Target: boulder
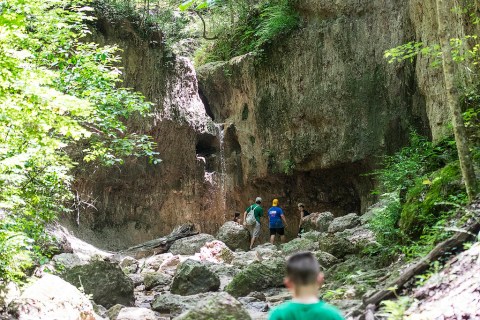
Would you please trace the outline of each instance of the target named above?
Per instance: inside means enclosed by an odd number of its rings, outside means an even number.
[[[145,274],[128,274],[127,276],[131,279],[135,287],[136,287],[144,283],[144,280]]]
[[[55,255],[52,259],[55,264],[56,269],[60,270],[63,269],[68,269],[72,268],[76,266],[83,265],[88,263],[88,260],[84,259],[83,259],[78,255],[74,253],[61,253],[63,254]]]
[[[150,273],[146,273],[144,276],[144,282],[145,288],[146,290],[150,290],[155,287],[160,286],[169,286],[172,281],[172,277],[169,275],[164,273],[156,272],[152,272]]]
[[[344,231],[344,230],[353,228],[359,225],[360,225],[361,221],[359,216],[355,213],[351,213],[344,216],[338,217],[333,220],[330,224],[328,228],[328,232],[332,233]]]
[[[282,245],[282,252],[287,255],[288,255],[299,252],[306,251],[313,251],[318,250],[319,244],[318,246],[318,242],[305,238],[301,237],[303,238],[296,238]]]
[[[178,315],[192,307],[194,303],[200,299],[200,295],[188,296],[185,297],[180,295],[176,295],[169,292],[165,292],[156,296],[154,300],[151,304],[151,309],[160,313],[164,314],[168,314],[172,316]]]
[[[347,229],[343,231],[338,233],[339,236],[343,237],[353,243],[358,248],[364,248],[370,245],[378,245],[375,235],[368,227],[368,225],[361,225],[351,229]]]
[[[171,286],[171,292],[175,294],[185,295],[189,295],[218,290],[220,286],[220,281],[219,277],[206,266],[198,261],[188,259],[179,266],[177,270]]]
[[[211,262],[216,263],[226,263],[230,264],[234,259],[234,255],[232,251],[222,242],[218,240],[216,240],[207,243],[200,249],[200,253],[195,254],[195,258],[201,261]]]
[[[240,302],[226,292],[221,292],[212,295],[202,300],[191,309],[175,319],[178,320],[208,320],[212,319],[221,320],[229,320],[233,319],[238,320],[248,320],[252,318],[249,315],[245,310]]]
[[[139,265],[146,269],[150,269],[156,271],[168,260],[169,260],[177,256],[175,256],[171,253],[164,253],[166,254],[161,254],[152,256],[144,259],[139,260]]]
[[[215,240],[214,236],[207,234],[199,234],[177,240],[171,245],[169,252],[175,255],[193,255],[198,252],[200,252],[200,249],[208,242]]]
[[[251,264],[252,263],[257,261],[258,262],[262,261],[263,259],[260,252],[255,250],[251,250],[253,251],[243,252],[237,252],[234,254],[234,258],[231,263],[235,266],[239,268],[244,268]]]
[[[137,260],[132,257],[126,256],[128,257],[123,258],[119,264],[122,269],[125,273],[130,274],[135,273],[138,269],[139,264]]]
[[[343,237],[336,234],[327,234],[322,236],[319,240],[319,250],[327,252],[333,255],[337,258],[343,258],[345,255],[355,253],[356,251],[356,246],[350,241]]]
[[[109,319],[112,320],[155,320],[159,319],[159,318],[155,312],[151,310],[146,308],[129,307],[125,307],[120,310],[120,311],[115,319]]]
[[[240,249],[247,251],[249,247],[250,236],[248,230],[243,226],[233,221],[229,221],[222,225],[219,230],[217,235],[217,239],[225,243],[231,250],[235,250]]]
[[[331,254],[327,252],[321,251],[318,251],[314,252],[314,255],[318,261],[320,265],[323,269],[326,269],[340,262],[336,257]]]
[[[54,319],[71,320],[94,320],[98,318],[94,311],[93,305],[88,298],[75,287],[57,276],[53,275],[45,274],[42,278],[36,281],[25,289],[21,296],[11,302],[8,308],[8,313],[16,319],[29,320],[50,320]]]
[[[125,308],[125,306],[118,304],[117,304],[113,306],[107,311],[107,315],[110,320],[115,320],[120,312],[121,310],[121,309]]]
[[[330,224],[334,219],[334,215],[330,212],[323,212],[321,213],[313,213],[303,219],[303,225],[302,225],[306,232],[307,231],[312,231],[327,232]]]
[[[282,258],[273,258],[275,259],[266,260],[259,262],[254,262],[237,274],[235,276],[230,283],[226,286],[225,291],[236,297],[245,296],[251,293],[249,292],[262,290],[274,287],[279,287],[283,285],[283,280],[285,273],[285,260]]]
[[[20,296],[20,290],[17,284],[13,282],[0,282],[0,314],[5,310],[9,303]]]
[[[133,281],[128,277],[124,273],[121,269],[118,264],[100,260],[94,260],[89,263],[84,265],[76,266],[70,269],[65,270],[61,275],[62,278],[77,287],[83,287],[85,293],[90,294],[95,302],[108,308],[116,304],[121,304],[127,306],[133,305],[134,301],[134,288]]]
[[[308,239],[313,241],[318,242],[318,241],[324,233],[317,231],[310,231],[302,233],[301,238]]]

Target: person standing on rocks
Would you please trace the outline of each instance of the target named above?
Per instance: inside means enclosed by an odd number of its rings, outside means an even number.
[[[311,252],[302,252],[294,255],[289,258],[287,264],[287,275],[284,280],[284,284],[292,294],[292,300],[284,303],[272,310],[269,316],[268,320],[342,320],[344,319],[338,309],[318,299],[318,292],[324,280],[324,276],[320,271],[320,267],[318,262]]]
[[[281,242],[285,244],[285,228],[287,224],[283,210],[278,206],[278,199],[274,199],[272,203],[272,207],[268,211],[269,222],[270,238],[270,244],[274,244],[276,234],[280,234]]]
[[[299,226],[298,237],[301,237],[301,235],[304,231],[304,228],[302,227],[303,223],[303,218],[304,218],[311,214],[306,210],[305,211],[305,206],[303,203],[299,203],[298,206],[298,207],[300,214],[300,219]]]
[[[256,239],[258,239],[260,235],[261,229],[261,224],[260,219],[263,215],[263,209],[261,206],[262,199],[259,197],[257,197],[254,204],[253,204],[246,209],[244,213],[244,224],[248,229],[250,233],[251,237],[250,250],[252,249],[255,243]]]

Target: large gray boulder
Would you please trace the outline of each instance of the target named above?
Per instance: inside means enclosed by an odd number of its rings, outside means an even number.
[[[207,234],[199,234],[177,240],[173,243],[169,250],[172,254],[177,255],[194,255],[195,253],[200,252],[200,249],[208,242],[215,240],[214,236]]]
[[[8,313],[16,319],[29,320],[50,320],[54,319],[71,320],[85,319],[92,320],[97,319],[93,306],[90,300],[75,287],[57,276],[48,274],[44,274],[42,278],[36,281],[25,289],[21,296],[11,302],[8,308]]]
[[[218,290],[220,286],[220,278],[205,265],[195,260],[188,259],[179,266],[174,277],[171,287],[171,292],[175,294],[184,295],[189,295]]]
[[[285,273],[285,260],[282,258],[276,258],[267,260],[259,262],[255,262],[251,264],[243,270],[234,276],[231,282],[226,286],[225,291],[235,297],[245,296],[249,294],[250,292],[262,290],[274,287],[279,287],[283,285],[283,280]]]
[[[220,320],[250,320],[251,318],[245,310],[240,302],[226,292],[221,292],[208,296],[207,298],[202,300],[191,309],[175,319],[178,320],[209,320],[213,319]]]
[[[302,227],[307,231],[315,231],[324,232],[328,231],[329,226],[330,224],[334,219],[334,215],[330,212],[324,212],[320,213],[313,213],[303,219],[303,223]]]
[[[101,260],[94,260],[87,264],[76,266],[70,269],[65,270],[61,275],[62,278],[77,287],[83,287],[85,293],[90,294],[95,302],[107,308],[109,308],[116,304],[121,304],[127,306],[132,306],[135,300],[134,295],[134,288],[133,281],[128,277],[124,273],[117,263],[113,263]]]
[[[248,230],[243,226],[233,221],[229,221],[222,225],[217,234],[217,239],[225,243],[230,249],[234,251],[240,249],[247,251],[249,247],[250,236]]]
[[[295,253],[306,251],[313,251],[318,250],[319,244],[318,246],[318,242],[312,240],[307,238],[296,238],[282,245],[282,251],[284,254],[289,255]]]
[[[319,250],[327,252],[338,258],[342,258],[348,254],[356,253],[357,249],[353,243],[347,239],[337,234],[327,234],[322,236],[319,240]]]
[[[333,220],[330,224],[328,228],[328,232],[333,233],[337,232],[341,232],[347,229],[350,229],[360,225],[361,221],[359,216],[355,213],[351,213],[344,216],[338,217]]]

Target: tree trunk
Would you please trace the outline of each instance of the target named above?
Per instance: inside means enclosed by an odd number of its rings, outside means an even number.
[[[450,6],[451,1],[447,0],[436,0],[437,8],[438,33],[443,55],[443,71],[447,96],[447,102],[450,108],[454,133],[461,170],[465,184],[468,197],[470,202],[473,200],[476,194],[476,178],[472,161],[465,128],[463,118],[458,92],[454,82],[454,62],[452,56],[450,40],[451,36],[448,28],[449,14],[453,7]]]

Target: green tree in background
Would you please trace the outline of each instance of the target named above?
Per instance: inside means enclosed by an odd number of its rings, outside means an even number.
[[[113,165],[122,164],[126,156],[146,156],[153,162],[157,162],[154,142],[147,136],[130,132],[126,124],[127,119],[133,115],[147,116],[152,106],[142,96],[127,89],[117,88],[121,73],[115,66],[118,61],[115,47],[101,47],[95,44],[82,42],[82,38],[89,33],[86,23],[92,19],[87,1],[77,0],[10,0],[0,2],[0,240],[0,279],[21,279],[26,269],[45,260],[51,252],[50,242],[45,232],[45,226],[56,219],[60,212],[69,212],[72,198],[71,186],[73,179],[71,169],[78,164],[72,158],[73,153],[77,161],[93,162],[99,165]]]
[[[460,22],[459,13],[463,13],[473,10],[469,1],[462,8],[456,7],[451,2],[443,0],[436,0],[437,11],[438,35],[439,44],[427,45],[421,42],[411,42],[386,51],[385,56],[390,62],[406,60],[412,61],[418,55],[423,55],[433,58],[432,67],[442,67],[443,76],[446,89],[447,103],[449,107],[460,165],[468,197],[471,202],[476,195],[477,191],[477,184],[474,167],[461,107],[459,90],[455,83],[456,76],[461,74],[455,72],[455,64],[464,65],[466,70],[478,70],[478,65],[480,60],[478,35],[469,35],[458,38],[454,38],[451,30],[452,26],[450,13],[455,13]],[[472,24],[479,24],[480,21],[474,12],[469,14]]]
[[[443,56],[443,72],[446,89],[447,99],[451,114],[454,134],[457,148],[462,175],[464,179],[467,193],[469,200],[472,201],[476,195],[477,187],[476,177],[470,150],[468,144],[468,140],[462,113],[458,91],[454,83],[454,61],[452,55],[451,41],[452,37],[451,33],[448,27],[448,13],[454,9],[450,4],[451,2],[443,0],[437,0],[437,13],[438,35]]]

